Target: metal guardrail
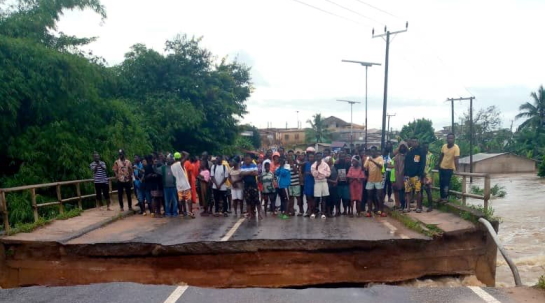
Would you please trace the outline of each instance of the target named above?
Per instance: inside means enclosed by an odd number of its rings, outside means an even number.
[[[10,232],[8,202],[6,197],[6,193],[30,191],[33,213],[35,223],[39,218],[38,209],[47,206],[58,205],[60,214],[64,212],[64,203],[76,201],[78,202],[78,207],[82,209],[82,200],[95,197],[95,194],[83,195],[81,193],[81,184],[90,183],[94,183],[94,179],[84,179],[82,180],[78,180],[49,183],[23,186],[8,188],[0,188],[0,213],[2,213],[3,224],[6,232]],[[47,188],[49,187],[56,187],[56,195],[57,201],[37,204],[36,196],[36,189]],[[69,186],[71,185],[76,187],[76,196],[74,197],[63,198],[61,190],[62,186]],[[112,181],[116,179],[112,177],[113,178],[109,178],[109,193],[113,194],[118,192],[112,189]],[[96,204],[96,208],[100,205]]]
[[[452,190],[448,190],[450,194],[457,195],[462,197],[462,204],[466,206],[466,200],[468,197],[471,198],[480,199],[484,201],[484,208],[488,209],[490,197],[491,197],[491,181],[490,183],[491,178],[489,174],[481,173],[473,173],[459,172],[455,172],[454,175],[462,177],[462,192]],[[473,194],[467,192],[467,177],[471,178],[475,177],[476,178],[484,178],[484,184],[483,195]],[[433,169],[434,179],[438,175],[438,171]],[[437,187],[431,187],[436,190],[441,190]]]

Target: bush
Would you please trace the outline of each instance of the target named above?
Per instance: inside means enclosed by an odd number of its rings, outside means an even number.
[[[507,192],[505,191],[505,187],[495,184],[490,190],[491,197],[497,197],[502,198],[506,196]],[[484,189],[483,189],[478,186],[472,185],[470,191],[470,193],[480,195],[484,195]]]
[[[538,176],[543,178],[544,176],[545,178],[545,156],[543,156],[542,160],[538,167]]]
[[[541,289],[544,289],[545,291],[545,277],[543,274],[539,279],[537,285],[535,286]]]

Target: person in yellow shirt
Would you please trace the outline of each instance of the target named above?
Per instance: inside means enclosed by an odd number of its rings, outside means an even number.
[[[371,209],[371,205],[374,204],[374,210],[376,214],[385,217],[386,213],[383,212],[384,204],[384,181],[382,171],[384,164],[384,160],[382,156],[380,156],[378,151],[376,147],[371,147],[371,157],[368,157],[364,165],[364,169],[368,172],[368,177],[367,182],[365,187],[368,194],[368,205],[370,211]]]
[[[455,144],[455,136],[452,132],[447,135],[447,144],[442,145],[441,154],[438,162],[439,164],[440,192],[441,198],[441,202],[445,202],[447,201],[450,183],[453,173],[458,170],[459,165],[458,163],[460,155],[460,151],[459,146]]]

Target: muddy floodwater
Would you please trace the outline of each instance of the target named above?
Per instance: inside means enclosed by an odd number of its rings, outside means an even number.
[[[499,230],[499,237],[511,258],[513,259],[519,270],[523,284],[528,285],[535,285],[541,275],[545,275],[545,179],[541,179],[534,174],[507,174],[503,175],[492,175],[491,186],[497,184],[506,188],[507,195],[503,198],[495,198],[490,201],[490,205],[495,211],[494,215],[501,217],[502,221]],[[496,280],[496,285],[502,287],[514,285],[513,277],[508,266],[499,252],[498,253]],[[483,188],[483,179],[475,179],[473,184]],[[471,200],[467,203],[474,204],[483,204],[482,200]]]

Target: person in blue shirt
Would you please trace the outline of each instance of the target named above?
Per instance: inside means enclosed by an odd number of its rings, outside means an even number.
[[[307,152],[307,160],[304,165],[304,193],[306,197],[307,203],[307,209],[304,217],[310,217],[311,214],[314,214],[315,209],[314,204],[315,203],[314,196],[314,190],[315,180],[311,173],[311,167],[314,162],[315,158],[314,152]]]
[[[286,157],[279,157],[279,167],[275,170],[275,175],[278,181],[278,185],[277,192],[280,197],[281,201],[281,213],[280,218],[285,219],[289,218],[287,215],[288,190],[291,183],[291,175],[289,167],[290,166],[286,167]]]
[[[145,200],[146,194],[144,186],[142,182],[144,174],[144,167],[141,161],[140,156],[136,155],[134,158],[133,171],[133,175],[134,187],[136,194],[141,215],[146,215]],[[151,200],[147,202],[151,205]]]

